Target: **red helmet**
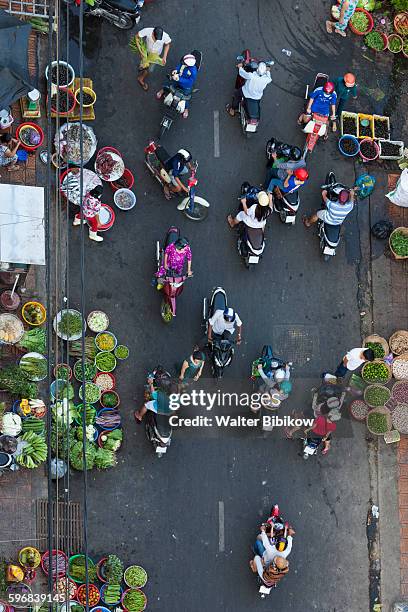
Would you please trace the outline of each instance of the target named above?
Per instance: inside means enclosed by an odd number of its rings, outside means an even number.
[[[307,180],[309,176],[308,171],[304,168],[299,168],[294,171],[295,178],[296,177],[298,180],[305,181]]]
[[[335,87],[334,83],[330,81],[328,81],[324,84],[323,88],[324,92],[328,94],[330,94],[334,91]]]

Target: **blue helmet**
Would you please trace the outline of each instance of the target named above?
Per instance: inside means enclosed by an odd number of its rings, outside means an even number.
[[[224,311],[224,320],[228,322],[234,322],[236,317],[235,311],[231,308],[226,308]]]

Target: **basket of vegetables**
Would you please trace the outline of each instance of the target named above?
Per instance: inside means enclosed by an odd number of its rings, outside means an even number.
[[[399,260],[408,258],[408,228],[404,227],[397,227],[391,234],[389,238],[389,243],[390,249],[395,259]]]
[[[129,349],[127,346],[123,345],[117,345],[114,351],[114,354],[117,359],[122,360],[126,360],[129,356]]]
[[[50,395],[53,400],[58,399],[60,400],[65,398],[71,401],[74,397],[74,390],[73,385],[65,380],[57,379],[51,383],[50,388]]]
[[[401,381],[408,380],[408,353],[404,353],[396,357],[393,362],[392,367],[392,371],[394,378]]]
[[[408,403],[399,403],[393,411],[392,414],[392,423],[394,428],[401,433],[406,434],[408,433]]]
[[[84,606],[88,605],[90,607],[94,607],[99,603],[100,599],[100,594],[99,590],[95,584],[90,583],[88,586],[88,598],[86,593],[87,585],[85,584],[80,585],[77,590],[77,601]]]
[[[80,312],[74,309],[66,309],[57,313],[56,317],[54,319],[53,324],[54,330],[60,338],[69,341],[78,340],[82,335],[82,331],[86,329],[86,323]]]
[[[391,352],[395,355],[400,355],[408,351],[408,331],[404,330],[399,330],[393,333],[389,339],[389,345]]]
[[[46,357],[39,353],[35,352],[29,352],[22,356],[19,363],[19,367],[23,370],[29,380],[34,382],[38,382],[43,380],[47,377],[48,371],[48,365]]]
[[[366,362],[363,366],[361,373],[363,380],[368,383],[387,383],[391,378],[392,374],[391,367],[380,359],[377,359],[371,362]]]
[[[394,27],[396,31],[397,32],[401,35],[405,37],[408,36],[408,11],[404,12],[401,12],[395,15],[394,20]]]
[[[349,22],[349,27],[354,34],[361,36],[365,35],[372,31],[374,26],[374,22],[373,18],[369,12],[363,8],[356,8],[354,13]]]
[[[118,584],[103,584],[100,590],[101,599],[107,606],[112,606],[120,604],[121,599],[123,591],[122,587]]]
[[[128,567],[125,571],[124,576],[124,581],[128,587],[133,588],[141,588],[145,586],[147,582],[148,576],[146,570],[142,567],[137,565],[133,565]]]
[[[365,36],[364,41],[366,46],[374,51],[381,52],[387,49],[388,39],[387,35],[383,32],[375,31],[371,31]]]
[[[102,409],[98,411],[96,418],[95,423],[100,429],[108,431],[116,429],[121,427],[121,416],[118,410],[106,408],[102,408]]]
[[[97,403],[100,399],[101,395],[101,391],[99,387],[95,383],[91,382],[85,382],[85,399],[83,396],[83,386],[80,387],[79,392],[79,397],[87,403],[92,404]]]
[[[112,332],[105,331],[97,334],[95,338],[95,343],[99,351],[113,351],[117,344],[117,340]]]
[[[77,590],[77,586],[74,581],[73,581],[66,576],[63,576],[56,581],[54,585],[54,593],[59,596],[59,599],[65,601],[70,600],[74,600],[76,596]]]
[[[96,356],[95,360],[95,364],[97,368],[100,372],[112,372],[116,368],[117,362],[114,354],[108,351],[102,351],[104,352],[99,352]]]
[[[395,402],[400,403],[408,403],[408,381],[400,381],[393,384],[392,390],[392,397]]]
[[[98,372],[95,377],[93,382],[100,388],[102,392],[112,390],[116,387],[116,380],[115,376],[111,373],[105,372]]]
[[[118,428],[113,430],[107,431],[105,430],[100,433],[98,437],[98,447],[117,452],[116,451],[120,448],[123,438],[123,434],[122,429]]]
[[[22,445],[15,455],[16,463],[29,469],[33,469],[36,468],[47,459],[47,445],[43,436],[37,434],[32,431],[26,431],[21,438]]]
[[[61,577],[66,575],[68,567],[68,557],[63,551],[54,549],[52,552],[52,574],[53,578]],[[45,574],[48,575],[49,573],[49,551],[46,551],[41,558],[41,566]]]
[[[364,392],[364,401],[372,408],[384,406],[391,396],[391,391],[386,387],[382,385],[378,384],[374,384],[367,387]]]
[[[23,305],[22,310],[22,317],[26,323],[32,326],[40,326],[45,322],[46,318],[46,310],[44,306],[40,302],[34,301],[29,301]]]
[[[378,359],[383,359],[387,355],[388,355],[390,351],[388,343],[386,339],[376,334],[371,335],[366,337],[363,342],[363,346],[366,348],[369,348],[373,350],[375,358]]]
[[[70,579],[77,583],[85,583],[86,578],[85,555],[81,554],[71,556],[69,559],[68,575]],[[87,559],[88,563],[88,579],[91,583],[97,578],[96,572],[96,568],[94,562],[89,556]]]
[[[31,587],[23,582],[19,582],[18,584],[8,584],[6,591],[7,599],[11,602],[13,602],[13,608],[20,609],[27,608],[27,603],[33,595]]]
[[[77,381],[82,382],[83,378],[84,380],[89,382],[93,381],[97,373],[97,369],[94,363],[86,358],[84,361],[81,359],[74,364],[74,375]]]
[[[387,408],[383,407],[378,407],[373,409],[368,413],[366,421],[368,430],[375,435],[383,435],[392,429],[392,421],[390,412]]]
[[[106,313],[99,310],[95,310],[90,312],[87,318],[87,322],[89,329],[95,333],[104,332],[109,326],[109,319]]]
[[[362,400],[357,399],[350,403],[349,411],[351,416],[357,421],[361,422],[365,421],[368,413],[370,409],[368,405]]]
[[[120,404],[120,398],[117,392],[111,390],[109,391],[104,391],[101,395],[100,404],[105,408],[117,408]]]
[[[34,547],[28,546],[21,549],[18,554],[18,560],[21,566],[30,568],[34,569],[38,567],[41,562],[41,555],[39,551]]]
[[[402,51],[404,43],[403,39],[399,34],[393,33],[388,36],[388,50],[393,53],[396,54],[400,53]]]
[[[72,378],[72,371],[71,367],[67,364],[63,363],[59,363],[54,367],[53,372],[54,376],[56,379],[67,380],[71,380]]]
[[[125,590],[122,596],[121,602],[124,609],[128,612],[141,612],[146,609],[147,603],[147,598],[145,594],[139,589],[134,589],[130,588]]]
[[[96,409],[93,405],[88,403],[89,404],[85,404],[85,422],[87,426],[95,424],[96,414]],[[82,425],[83,414],[84,408],[84,404],[78,404],[76,407],[77,415],[74,420],[77,424]]]
[[[44,140],[44,133],[41,127],[34,123],[28,122],[24,122],[19,125],[16,130],[16,137],[20,142],[22,148],[28,151],[33,151],[40,147]]]

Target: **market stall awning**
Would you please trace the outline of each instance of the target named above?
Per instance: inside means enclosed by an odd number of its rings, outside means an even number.
[[[32,28],[31,24],[22,21],[0,8],[0,66],[8,68],[20,76],[24,80],[30,82],[30,78],[28,68],[28,39]]]
[[[39,265],[45,265],[45,241],[44,218],[44,188],[40,187],[0,184],[0,262],[21,263]]]

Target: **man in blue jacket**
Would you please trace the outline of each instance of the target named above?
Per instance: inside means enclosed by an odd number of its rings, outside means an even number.
[[[171,82],[179,88],[187,95],[191,93],[196,80],[198,71],[196,65],[196,60],[195,56],[191,54],[187,54],[172,72],[171,75]],[[183,118],[187,118],[189,113],[188,108],[189,104],[189,100],[186,100],[186,107],[183,113]],[[159,101],[162,97],[166,86],[157,92],[156,96]]]

